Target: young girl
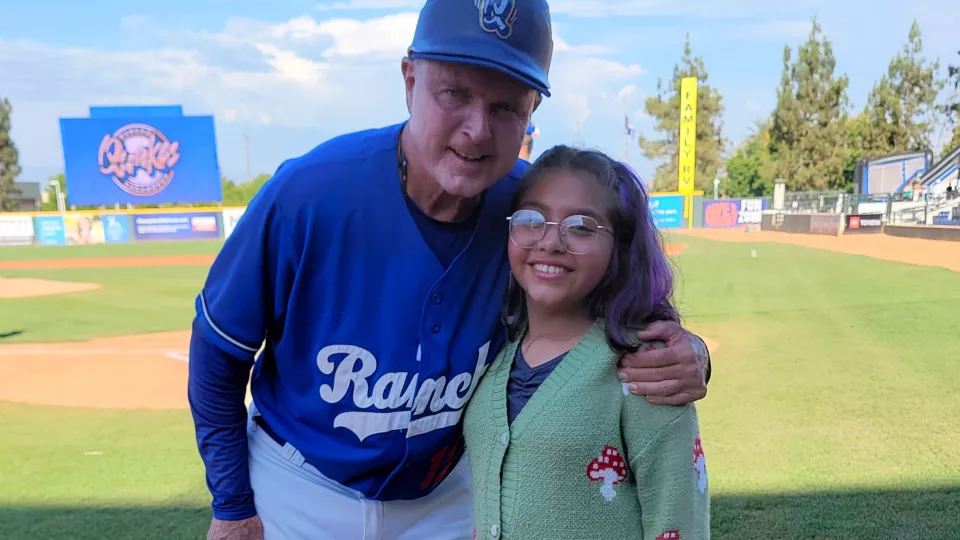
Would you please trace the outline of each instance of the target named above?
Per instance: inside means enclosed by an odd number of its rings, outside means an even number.
[[[575,540],[601,539],[692,540],[709,539],[709,494],[695,406],[656,406],[625,391],[617,377],[617,360],[623,352],[656,345],[635,342],[636,330],[653,320],[680,318],[671,303],[673,279],[640,182],[626,167],[600,153],[559,146],[548,150],[531,166],[514,199],[510,220],[509,257],[512,273],[503,311],[509,339],[479,384],[465,412],[465,439],[471,467],[476,538]]]

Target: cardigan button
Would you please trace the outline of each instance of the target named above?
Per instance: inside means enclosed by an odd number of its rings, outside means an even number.
[[[498,537],[499,533],[499,529],[498,525],[495,524],[491,526],[490,532],[491,536],[496,537]]]
[[[503,445],[507,445],[509,442],[509,433],[505,432],[501,434],[500,441]]]

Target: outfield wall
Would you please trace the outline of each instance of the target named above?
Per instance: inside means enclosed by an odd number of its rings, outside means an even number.
[[[75,211],[63,212],[6,213],[0,214],[0,246],[114,244],[191,240],[221,240],[230,236],[246,207],[197,207],[191,208]],[[851,214],[779,212],[771,209],[771,198],[704,200],[702,191],[692,195],[692,205],[687,206],[688,196],[674,192],[651,193],[650,208],[655,223],[660,230],[699,228],[741,228],[757,226],[762,230],[836,236],[843,234],[887,234],[898,236],[944,240],[960,240],[960,228],[949,221],[942,226],[903,226],[886,223],[882,213]]]
[[[0,214],[0,246],[119,244],[161,241],[204,240],[219,240],[229,235],[245,208],[227,207],[212,207],[208,208],[195,208],[73,211],[64,213],[48,212]]]
[[[901,237],[948,241],[960,241],[960,227],[954,226],[943,226],[903,225],[892,225],[888,224],[884,226],[884,234]]]
[[[71,211],[62,213],[54,212],[8,213],[0,214],[0,246],[119,244],[161,241],[220,240],[230,236],[246,207],[198,207],[193,208]],[[684,204],[689,200],[687,196],[673,192],[651,193],[651,213],[658,228],[666,230],[698,227],[702,226],[704,207],[702,192],[694,192],[692,207]]]
[[[791,233],[836,236],[843,231],[843,215],[837,214],[814,214],[810,213],[800,214],[795,214],[780,212],[767,212],[762,215],[761,222],[761,230]]]

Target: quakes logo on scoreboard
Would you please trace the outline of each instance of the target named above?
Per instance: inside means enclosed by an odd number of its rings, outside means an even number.
[[[168,186],[174,175],[174,167],[180,158],[179,141],[170,141],[157,129],[147,124],[140,123],[125,125],[113,133],[104,136],[99,148],[98,158],[101,174],[110,175],[117,186],[127,193],[136,196],[149,196],[157,194]]]

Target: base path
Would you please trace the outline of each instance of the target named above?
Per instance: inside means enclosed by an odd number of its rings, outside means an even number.
[[[121,257],[86,258],[68,259],[44,259],[32,260],[0,261],[0,270],[11,269],[55,269],[78,268],[102,268],[125,267],[210,265],[215,260],[215,255],[173,255],[169,256]]]
[[[187,356],[190,332],[167,332],[135,336],[101,339],[76,343],[0,345],[0,400],[40,405],[127,409],[136,408],[159,409],[186,409]]]
[[[671,237],[690,236],[718,241],[751,243],[756,242],[773,242],[827,250],[841,253],[860,255],[882,260],[929,266],[941,267],[960,272],[960,242],[955,242],[897,237],[884,234],[865,234],[832,236],[808,234],[799,234],[770,231],[757,231],[747,232],[743,229],[694,229],[668,231]]]

